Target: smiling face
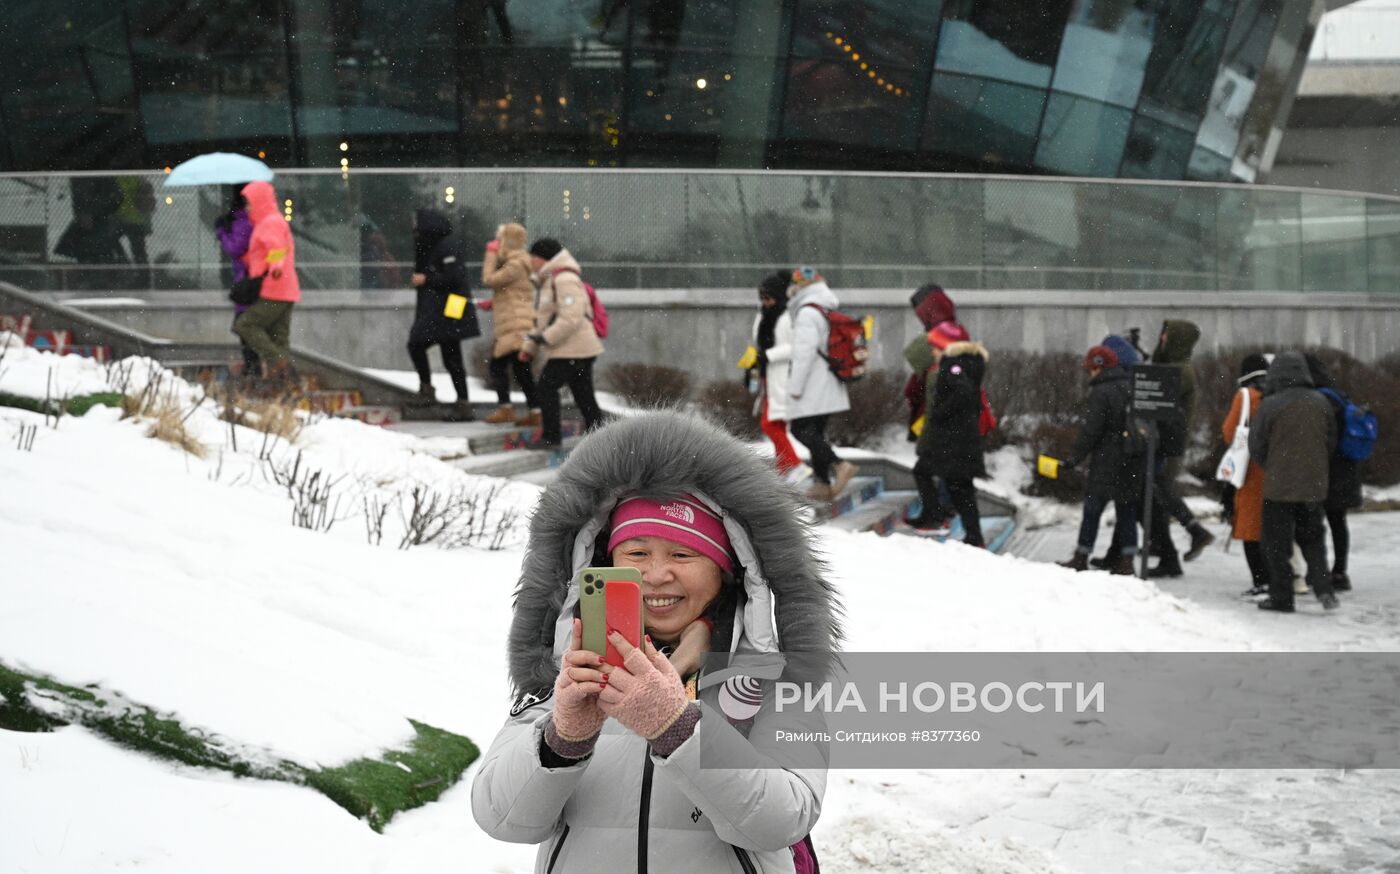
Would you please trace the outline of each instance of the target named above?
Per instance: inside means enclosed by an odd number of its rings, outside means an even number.
[[[648,536],[623,541],[613,550],[612,559],[615,566],[636,568],[641,572],[644,620],[647,632],[658,640],[673,642],[688,625],[700,616],[719,593],[722,585],[722,571],[714,561],[689,547],[663,538]]]

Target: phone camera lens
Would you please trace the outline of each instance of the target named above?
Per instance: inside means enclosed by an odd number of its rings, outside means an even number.
[[[590,585],[586,585],[584,589],[584,593],[590,595],[594,593],[594,588]]]
[[[594,582],[595,578],[592,574],[588,574],[584,576],[584,580],[586,583],[590,583]]]

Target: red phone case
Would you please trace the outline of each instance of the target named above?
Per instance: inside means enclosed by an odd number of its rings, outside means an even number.
[[[605,611],[608,629],[619,631],[626,640],[635,647],[642,647],[642,602],[640,588],[636,583],[628,580],[609,580],[606,586],[605,593],[606,604]],[[621,666],[624,660],[610,641],[606,647],[604,662],[614,666]]]

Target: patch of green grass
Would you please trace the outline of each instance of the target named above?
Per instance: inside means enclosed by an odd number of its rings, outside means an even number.
[[[396,812],[415,808],[433,801],[459,780],[462,774],[480,755],[479,749],[469,739],[410,719],[417,734],[407,750],[387,752],[382,759],[359,759],[337,767],[306,772],[306,782],[356,816],[366,820],[375,831],[381,831]]]
[[[93,406],[103,405],[120,408],[123,397],[119,392],[102,392],[67,398],[63,405],[63,412],[69,415],[81,416],[87,413]],[[45,413],[46,403],[44,399],[25,397],[0,391],[0,407],[9,407],[22,409],[41,414]],[[50,400],[47,405],[49,414],[56,412],[58,406],[56,400]]]
[[[253,762],[240,755],[218,737],[183,725],[171,714],[163,714],[92,686],[81,688],[61,683],[47,677],[25,674],[0,665],[0,728],[17,731],[47,731],[76,722],[120,745],[162,759],[229,772],[241,777],[281,781],[310,786],[380,832],[396,813],[431,803],[459,780],[467,768],[481,755],[479,749],[467,738],[410,719],[416,735],[405,750],[387,751],[381,758],[356,760],[333,768],[309,769],[288,761]],[[33,697],[40,696],[55,706],[44,709],[34,706]]]

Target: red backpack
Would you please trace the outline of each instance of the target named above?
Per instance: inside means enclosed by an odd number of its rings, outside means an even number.
[[[595,332],[599,339],[606,339],[609,327],[609,316],[594,287],[584,279],[578,271],[572,268],[562,267],[554,270],[551,275],[551,283],[560,272],[572,273],[579,277],[589,299],[590,305],[590,316]]]
[[[863,322],[841,312],[824,308],[816,304],[804,304],[816,310],[826,319],[829,328],[826,353],[822,355],[834,375],[843,383],[853,382],[865,375],[869,353],[868,342]]]

